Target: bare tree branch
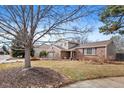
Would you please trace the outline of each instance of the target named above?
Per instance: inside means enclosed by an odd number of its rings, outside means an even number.
[[[0,37],[13,41],[15,38],[17,43],[18,42],[22,44],[21,45],[25,50],[25,67],[30,67],[30,49],[33,48],[33,45],[46,35],[48,35],[51,37],[54,35],[58,36],[62,34],[82,34],[88,32],[88,30],[85,31],[80,29],[74,29],[71,25],[69,29],[67,26],[67,25],[76,23],[78,20],[83,18],[87,16],[91,13],[93,13],[93,11],[86,11],[86,7],[82,6],[49,6],[51,5],[45,6],[36,6],[30,5],[32,6],[21,5],[17,6],[16,5],[12,6],[0,6],[1,11],[0,12],[0,29],[2,33],[7,34],[7,35],[4,35],[0,34]],[[11,37],[11,38],[7,36],[8,35],[10,35]]]

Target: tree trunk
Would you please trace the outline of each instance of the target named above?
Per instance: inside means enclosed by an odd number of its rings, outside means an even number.
[[[30,56],[30,48],[25,48],[25,68],[30,68],[31,67]]]

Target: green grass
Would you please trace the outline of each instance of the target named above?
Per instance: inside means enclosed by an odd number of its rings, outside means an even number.
[[[32,64],[32,66],[37,67],[45,67],[53,69],[58,72],[64,75],[74,81],[89,79],[99,78],[106,77],[120,76],[124,76],[124,65],[120,65],[108,64],[101,65],[89,64],[85,64],[84,62],[74,61],[33,61]],[[23,64],[24,63],[11,63],[7,64],[0,64],[0,70],[8,69],[14,67],[19,67],[21,66],[22,68]]]

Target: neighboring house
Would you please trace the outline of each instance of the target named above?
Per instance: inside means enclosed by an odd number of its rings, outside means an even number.
[[[124,49],[120,49],[122,50],[117,50],[116,55],[116,60],[119,61],[124,61]]]
[[[107,60],[114,60],[116,55],[115,47],[114,43],[110,40],[104,41],[95,42],[84,44],[80,44],[76,42],[66,40],[62,39],[58,40],[55,44],[49,45],[44,45],[34,49],[35,51],[35,56],[38,56],[41,50],[42,51],[44,50],[50,53],[48,54],[47,58],[52,59],[74,59],[78,60],[87,58],[92,59],[100,59],[98,58],[102,59],[100,58]]]

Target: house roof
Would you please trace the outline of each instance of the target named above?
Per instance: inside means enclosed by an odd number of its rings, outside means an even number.
[[[80,44],[78,42],[72,41],[68,41],[69,43]]]
[[[42,45],[34,45],[34,48],[46,49],[50,48],[50,45],[44,44]]]
[[[92,43],[83,44],[73,47],[69,49],[66,49],[60,46],[56,45],[49,45],[45,44],[41,46],[39,46],[35,45],[35,48],[39,48],[45,50],[43,49],[48,50],[52,50],[49,48],[54,47],[55,47],[61,50],[70,51],[80,48],[86,48],[99,47],[105,47],[113,41],[111,40],[107,40],[105,41],[91,42]]]
[[[68,41],[70,43],[79,44],[79,42],[69,40],[65,39],[60,39],[55,42],[58,42],[64,40],[64,41]]]
[[[107,41],[101,41],[95,42],[84,44],[83,44],[76,48],[89,48],[92,47],[90,48],[95,47],[104,47],[111,43],[113,41],[109,40],[105,40]]]
[[[61,47],[62,46],[52,45],[60,49],[65,49]]]
[[[62,51],[71,51],[75,49],[76,47],[68,49],[66,49],[60,46],[54,45],[52,46],[55,47],[61,50]]]

